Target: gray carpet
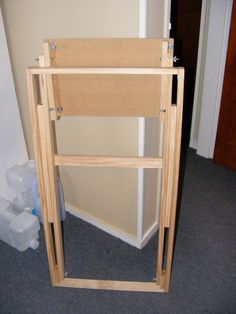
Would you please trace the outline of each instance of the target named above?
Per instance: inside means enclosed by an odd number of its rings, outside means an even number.
[[[187,156],[179,218],[170,293],[166,294],[123,292],[52,288],[50,284],[44,241],[42,231],[40,237],[40,246],[36,251],[30,250],[19,252],[0,241],[0,314],[35,313],[140,313],[206,313],[232,314],[236,312],[236,173],[225,168],[215,165],[209,160],[196,156],[194,151],[190,150]],[[66,266],[70,276],[93,277],[101,278],[151,280],[154,274],[155,262],[156,237],[141,251],[136,249],[77,219],[68,215],[64,226],[66,259]]]

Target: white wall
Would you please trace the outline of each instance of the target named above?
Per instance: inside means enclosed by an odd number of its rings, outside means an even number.
[[[16,193],[7,184],[5,178],[5,171],[10,167],[17,163],[20,164],[25,162],[28,158],[19,113],[12,73],[9,57],[1,11],[0,9],[0,84],[0,160],[0,197],[12,200]]]

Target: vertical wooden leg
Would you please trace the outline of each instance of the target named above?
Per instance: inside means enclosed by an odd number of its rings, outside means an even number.
[[[50,116],[49,107],[50,107],[49,102],[47,80],[47,75],[40,75],[40,86],[42,98],[42,105],[40,108],[40,114],[39,119],[41,119],[40,124],[41,128],[40,129],[41,151],[42,161],[42,167],[43,181],[45,192],[45,202],[48,216],[53,225],[55,242],[56,259],[57,263],[59,280],[62,280],[64,277],[64,259],[62,239],[60,213],[58,203],[57,181],[56,178],[56,170],[54,158],[55,153],[54,150],[54,139],[52,123]]]
[[[38,177],[43,221],[48,258],[52,284],[55,285],[64,278],[64,259],[62,242],[60,216],[58,205],[58,200],[56,178],[56,172],[54,163],[53,138],[53,131],[49,113],[49,109],[46,80],[45,76],[41,76],[39,81],[41,94],[41,106],[37,102],[37,88],[34,79],[29,70],[27,72],[27,77],[29,96],[29,101],[31,108],[31,116],[33,129],[34,145]]]
[[[171,106],[172,84],[172,77],[163,75],[161,79],[162,85],[162,104],[163,110],[161,118],[164,123],[163,142],[163,164],[162,173],[161,196],[160,212],[159,223],[159,238],[158,243],[157,266],[157,284],[163,287],[164,285],[165,272],[163,269],[164,250],[165,238],[165,232],[166,222],[168,215],[167,211],[168,205],[168,198],[171,194],[170,187],[171,180],[170,171],[170,162],[169,155],[172,144],[173,146],[173,141],[169,142],[170,136],[172,119],[171,118]],[[167,60],[167,46],[166,48],[165,54]]]
[[[183,93],[184,71],[180,71],[178,76],[177,95],[177,101],[176,106],[170,106],[168,109],[165,124],[164,139],[163,168],[162,195],[160,215],[159,238],[157,269],[157,282],[165,291],[169,291],[169,286],[172,264],[175,229],[176,209],[178,184],[179,172],[180,150],[181,140],[182,118]],[[165,230],[168,231],[166,259],[166,264],[163,269]]]
[[[178,192],[179,170],[180,157],[181,143],[182,121],[183,100],[184,80],[184,70],[182,69],[178,75],[177,88],[177,101],[175,109],[176,124],[174,133],[172,132],[171,136],[175,137],[175,145],[173,165],[174,165],[173,170],[172,196],[171,203],[169,232],[167,250],[166,269],[166,273],[165,290],[168,291],[169,289],[170,277],[171,273],[173,253],[174,246],[175,226],[176,216],[177,196]]]
[[[163,265],[165,250],[166,238],[169,231],[169,220],[171,215],[170,210],[171,212],[172,189],[173,177],[173,164],[172,166],[174,156],[175,144],[173,135],[175,130],[175,122],[176,114],[175,116],[176,107],[169,105],[166,110],[166,116],[164,128],[164,143],[163,158],[162,181],[162,190],[161,201],[159,229],[158,253],[157,270],[157,282],[162,288],[166,288],[165,281],[166,283],[166,271]]]
[[[173,246],[175,226],[175,222],[176,202],[173,198],[173,192],[175,189],[177,193],[177,186],[178,182],[175,181],[176,168],[175,164],[176,150],[175,136],[176,128],[177,106],[171,106],[169,112],[168,131],[164,133],[168,140],[165,139],[165,145],[163,163],[164,161],[163,176],[163,187],[162,201],[159,236],[159,241],[160,249],[159,254],[158,267],[160,282],[160,286],[167,292],[169,288],[170,273],[172,261]],[[165,259],[165,265],[163,265],[164,257]]]

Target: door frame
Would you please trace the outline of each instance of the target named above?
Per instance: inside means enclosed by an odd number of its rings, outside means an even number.
[[[196,79],[191,132],[190,147],[196,149],[198,155],[208,158],[213,158],[217,130],[223,83],[226,58],[232,9],[233,0],[213,0],[215,1],[202,0],[202,8],[198,55]]]

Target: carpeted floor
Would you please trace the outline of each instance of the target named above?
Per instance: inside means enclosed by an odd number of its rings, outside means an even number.
[[[232,314],[236,313],[236,173],[225,168],[215,165],[209,160],[196,156],[194,151],[190,150],[187,156],[178,226],[170,294],[164,294],[124,292],[52,288],[50,284],[47,261],[42,232],[40,239],[40,247],[34,251],[30,249],[25,252],[19,252],[0,241],[0,314],[67,313],[113,313],[193,313]],[[136,249],[69,215],[64,225],[65,236],[66,266],[70,276],[79,276],[84,277],[95,276],[99,278],[151,280],[155,267],[156,236],[142,251]]]

